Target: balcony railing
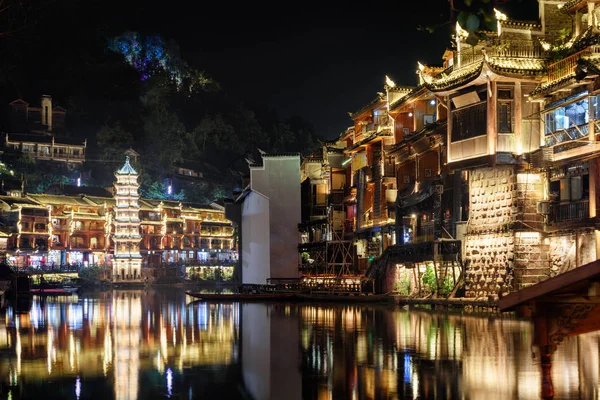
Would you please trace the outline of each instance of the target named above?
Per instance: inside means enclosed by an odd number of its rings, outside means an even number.
[[[574,73],[577,66],[577,62],[582,55],[589,54],[596,50],[589,47],[563,59],[548,66],[548,79],[547,84],[551,84],[553,82],[558,81]]]
[[[486,47],[486,53],[490,56],[495,57],[518,58],[536,58],[540,59],[545,57],[546,53],[541,44],[538,40],[519,39],[501,40],[497,38],[489,41],[488,43],[489,47]]]
[[[546,135],[545,138],[546,146],[550,147],[555,145],[569,141],[580,139],[587,137],[589,133],[589,125],[587,123],[577,126],[573,126],[569,128],[560,130]]]
[[[589,199],[584,200],[561,203],[554,204],[552,215],[554,222],[563,222],[577,220],[581,220],[589,218]]]

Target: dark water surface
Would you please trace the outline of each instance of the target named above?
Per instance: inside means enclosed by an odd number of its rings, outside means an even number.
[[[409,310],[385,306],[356,306],[293,304],[227,304],[195,303],[180,289],[154,291],[115,291],[60,298],[33,298],[32,303],[18,308],[10,305],[0,319],[0,399],[285,399],[539,399],[541,377],[539,359],[533,357],[531,345],[532,327],[529,322],[498,316],[437,312],[414,308]],[[600,332],[567,339],[554,355],[553,376],[557,399],[599,399],[599,352]]]

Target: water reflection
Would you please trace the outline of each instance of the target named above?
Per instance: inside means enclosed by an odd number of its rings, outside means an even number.
[[[9,306],[0,322],[0,398],[89,399],[217,398],[240,399],[439,399],[458,398],[481,399],[536,399],[540,397],[540,361],[533,357],[531,343],[532,327],[529,322],[498,316],[444,313],[415,309],[410,310],[352,306],[189,303],[192,299],[177,291],[116,291],[80,297],[34,299],[29,312],[19,313]],[[552,371],[557,399],[599,399],[600,333],[594,333],[566,339],[555,352]]]

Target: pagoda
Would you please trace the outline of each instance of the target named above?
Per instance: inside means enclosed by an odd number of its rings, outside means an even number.
[[[140,230],[138,183],[138,174],[130,164],[129,159],[127,155],[125,163],[115,174],[117,180],[114,185],[115,189],[115,213],[114,226],[115,228],[113,237],[114,245],[113,281],[141,281],[141,271],[142,257],[140,253],[140,243],[141,239]]]

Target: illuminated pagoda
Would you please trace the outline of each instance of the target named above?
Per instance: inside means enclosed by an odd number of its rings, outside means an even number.
[[[127,155],[125,163],[115,174],[117,180],[114,185],[115,187],[115,203],[114,236],[113,234],[114,246],[113,281],[137,281],[141,280],[141,271],[142,257],[140,253],[140,243],[141,239],[140,230],[139,205],[138,202],[139,198],[138,191],[139,185],[137,181],[138,174],[129,163],[129,158]]]

